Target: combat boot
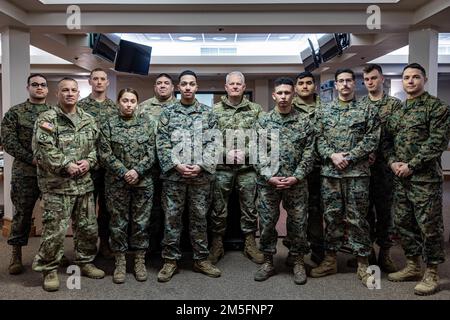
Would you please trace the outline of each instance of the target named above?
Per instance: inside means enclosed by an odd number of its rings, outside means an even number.
[[[197,260],[194,262],[193,269],[195,272],[199,272],[204,274],[210,277],[216,278],[221,276],[221,271],[208,260],[204,259],[205,260]]]
[[[213,235],[212,243],[209,252],[208,260],[212,263],[215,264],[224,256],[224,250],[222,236],[220,235]]]
[[[304,263],[304,258],[302,255],[299,255],[295,256],[293,272],[294,274],[294,282],[299,285],[303,285],[307,282],[307,278]]]
[[[165,262],[158,274],[157,277],[158,282],[168,282],[176,272],[178,272],[177,264],[176,260],[166,259],[165,258]]]
[[[388,280],[396,282],[409,281],[416,281],[421,279],[422,275],[422,273],[420,261],[420,256],[410,256],[412,257],[407,257],[407,265],[401,270],[400,271],[388,274]]]
[[[125,253],[120,253],[120,252],[115,254],[115,267],[113,275],[113,282],[117,284],[121,284],[125,282],[126,276],[126,258]]]
[[[322,262],[318,267],[312,269],[311,272],[310,276],[314,278],[322,277],[327,275],[336,274],[337,272],[337,257],[336,252],[331,251],[327,251],[325,254],[324,260]]]
[[[135,277],[137,281],[146,281],[147,279],[147,272],[145,264],[145,252],[144,250],[140,250],[136,252],[135,259],[134,272],[135,270]]]
[[[254,275],[254,280],[257,281],[264,281],[266,280],[275,274],[275,269],[273,263],[273,255],[269,254],[264,254],[264,262],[256,272]]]
[[[390,254],[390,248],[387,248],[383,249],[381,247],[379,252],[378,259],[378,264],[380,268],[383,272],[389,273],[393,273],[398,271],[398,268],[393,261]]]
[[[107,238],[100,238],[100,241],[98,255],[99,255],[106,259],[112,259],[114,256],[110,248],[109,243]]]
[[[94,264],[90,263],[88,263],[80,265],[81,275],[85,276],[89,278],[96,279],[100,279],[104,278],[105,274],[106,273],[102,270],[97,268]]]
[[[22,262],[22,253],[21,246],[19,245],[13,245],[12,248],[12,254],[10,264],[8,270],[10,275],[16,275],[21,274],[24,270],[24,268]]]
[[[288,251],[288,255],[285,261],[286,266],[290,267],[294,267],[295,260],[295,256],[293,255],[289,252]]]
[[[59,290],[60,283],[59,280],[57,273],[57,270],[51,270],[53,271],[44,272],[44,274],[43,289],[46,291],[51,292]]]
[[[245,242],[244,255],[248,258],[255,263],[260,264],[264,263],[264,256],[258,249],[256,245],[255,237],[254,233],[247,233],[245,236]]]
[[[369,279],[370,275],[371,274],[367,273],[367,269],[369,265],[369,261],[368,257],[358,256],[357,259],[357,265],[358,263],[357,271],[357,275],[358,279],[362,282],[364,286],[367,286],[367,280]]]
[[[374,249],[372,247],[371,252],[369,258],[368,257],[369,265],[376,265],[378,264],[376,254]],[[357,268],[358,266],[358,262],[356,257],[351,257],[347,262],[347,267],[352,268]]]
[[[426,269],[423,277],[421,281],[415,286],[414,290],[414,294],[423,296],[426,295],[431,295],[439,291],[439,285],[438,266],[436,265],[428,265]]]

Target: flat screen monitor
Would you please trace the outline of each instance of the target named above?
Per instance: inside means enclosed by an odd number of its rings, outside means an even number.
[[[325,34],[325,35],[318,39],[319,47],[320,54],[322,58],[322,61],[325,62],[341,54],[342,53],[342,49],[335,34]]]
[[[300,54],[305,71],[307,71],[311,72],[318,67],[314,58],[314,56],[310,48],[308,48],[304,50]]]
[[[92,45],[92,53],[110,62],[114,63],[119,45],[120,37],[113,34],[93,34]]]
[[[120,42],[115,64],[115,70],[117,71],[137,74],[142,75],[148,75],[151,57],[152,47],[140,44],[125,40],[121,40]]]

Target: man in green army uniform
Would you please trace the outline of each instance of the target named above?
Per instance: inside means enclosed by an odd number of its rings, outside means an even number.
[[[257,213],[255,205],[256,187],[255,183],[256,175],[253,166],[248,163],[249,157],[248,142],[242,139],[243,145],[239,146],[238,139],[245,136],[244,130],[252,129],[262,111],[261,106],[248,100],[244,95],[246,86],[244,75],[238,71],[234,71],[227,74],[225,88],[227,95],[222,97],[220,102],[214,105],[213,111],[218,117],[218,127],[224,138],[223,164],[219,164],[217,167],[213,201],[213,209],[210,216],[211,222],[210,229],[212,233],[212,242],[210,250],[209,260],[215,265],[224,254],[223,239],[225,234],[228,211],[228,201],[233,188],[237,188],[241,212],[240,225],[242,231],[245,236],[245,242],[244,255],[256,263],[264,263],[264,258],[257,248],[255,240],[255,234],[257,230]],[[227,146],[227,141],[232,143]]]
[[[79,91],[77,82],[70,78],[64,78],[58,82],[57,96],[58,100],[58,107],[40,114],[35,123],[33,141],[33,152],[38,164],[37,174],[39,187],[43,195],[44,210],[43,215],[43,229],[40,248],[33,262],[33,270],[43,272],[44,278],[43,288],[47,291],[55,291],[59,289],[59,280],[57,274],[57,268],[64,251],[64,241],[68,226],[68,220],[72,219],[74,234],[75,262],[80,266],[81,274],[88,277],[98,279],[104,277],[105,273],[92,264],[96,254],[96,245],[98,233],[93,192],[94,186],[89,170],[97,165],[96,142],[98,135],[98,130],[95,119],[77,106]]]
[[[156,78],[154,86],[154,92],[155,96],[139,104],[137,114],[155,122],[155,127],[156,129],[159,122],[160,114],[164,108],[176,102],[176,98],[174,96],[174,89],[173,80],[171,76],[165,73],[161,73]],[[164,218],[161,206],[161,198],[162,182],[160,178],[161,171],[157,158],[152,168],[152,177],[154,185],[153,202],[152,211],[150,221],[150,248],[153,249],[158,248],[162,239]]]
[[[338,92],[338,98],[331,102],[321,107],[316,115],[316,123],[318,130],[317,150],[323,162],[321,171],[322,181],[321,191],[326,225],[325,234],[325,258],[319,266],[311,270],[311,277],[320,277],[337,273],[337,253],[342,247],[346,234],[349,247],[357,258],[358,263],[357,276],[365,286],[370,275],[367,273],[368,259],[371,249],[369,225],[366,218],[368,212],[370,171],[368,158],[370,153],[374,152],[378,146],[380,134],[380,123],[378,115],[378,110],[370,105],[363,105],[356,102],[354,93],[355,83],[355,76],[353,71],[349,69],[338,69],[335,74],[335,86]]]
[[[386,161],[382,153],[381,142],[384,136],[385,124],[390,114],[401,105],[401,101],[394,97],[387,95],[383,89],[384,79],[381,67],[376,64],[369,64],[364,68],[363,73],[364,84],[369,94],[360,99],[360,103],[366,105],[372,105],[377,108],[381,124],[381,134],[379,147],[375,152],[369,155],[369,159],[371,174],[370,180],[369,197],[370,201],[368,219],[370,227],[371,243],[376,242],[380,249],[377,260],[373,247],[369,259],[370,264],[378,264],[384,272],[391,273],[398,270],[390,255],[390,249],[394,244],[392,238],[395,232],[394,227],[393,216],[391,211],[393,187],[393,174]]]
[[[107,97],[107,89],[109,85],[108,75],[102,68],[96,68],[91,71],[89,79],[89,83],[92,88],[90,95],[82,99],[78,102],[77,106],[95,118],[99,131],[103,122],[112,115],[117,113],[117,106],[115,102]],[[106,258],[112,258],[112,254],[108,242],[110,234],[109,227],[110,214],[108,212],[105,199],[105,169],[98,167],[92,170],[91,174],[94,182],[94,201],[98,207],[98,230],[100,241],[99,250],[99,254]]]
[[[320,188],[320,164],[319,157],[316,156],[314,168],[307,178],[309,195],[308,206],[308,216],[307,233],[310,244],[311,252],[311,260],[318,265],[322,261],[324,256],[323,211],[321,203]],[[295,82],[295,89],[296,95],[293,100],[292,105],[304,116],[309,118],[314,126],[315,116],[316,111],[320,106],[320,99],[316,93],[316,85],[314,77],[310,72],[306,71],[297,75]],[[289,255],[286,262],[288,266],[293,266],[293,257]],[[289,247],[289,239],[286,237],[283,243]]]
[[[180,101],[164,109],[160,116],[157,138],[157,152],[161,167],[163,184],[162,195],[162,206],[165,216],[165,225],[162,255],[165,261],[163,266],[158,275],[158,281],[163,282],[169,281],[177,270],[177,260],[181,259],[180,240],[183,226],[182,217],[185,206],[187,205],[189,214],[189,231],[194,257],[194,271],[203,273],[211,277],[220,277],[221,271],[207,260],[209,253],[207,235],[207,213],[211,204],[211,193],[217,159],[209,154],[219,144],[211,138],[206,137],[217,125],[217,120],[209,107],[198,102],[195,97],[198,87],[196,74],[188,69],[180,74],[178,88],[181,93]]]
[[[27,90],[29,94],[27,101],[12,107],[6,112],[1,124],[1,134],[2,144],[5,151],[15,158],[12,167],[11,192],[10,196],[15,209],[12,222],[10,235],[7,243],[12,246],[12,255],[10,264],[8,270],[10,274],[19,274],[23,272],[22,255],[21,247],[27,245],[32,223],[32,213],[36,202],[40,195],[36,174],[36,161],[33,155],[32,148],[32,141],[34,124],[39,114],[52,108],[46,102],[46,98],[48,94],[47,78],[40,74],[33,74],[28,77],[27,82]]]
[[[275,102],[275,108],[260,118],[256,127],[258,131],[259,144],[265,143],[261,137],[264,130],[268,130],[266,136],[272,137],[273,131],[278,131],[278,139],[270,137],[270,154],[267,158],[275,159],[276,163],[266,161],[264,155],[259,154],[260,158],[256,166],[258,170],[257,207],[259,215],[261,235],[260,242],[260,248],[264,255],[264,263],[254,275],[254,281],[264,281],[276,273],[273,263],[273,256],[276,252],[277,238],[276,224],[279,218],[281,200],[287,212],[286,228],[290,244],[289,249],[294,261],[294,283],[299,284],[305,284],[307,280],[304,264],[304,255],[309,252],[306,230],[308,210],[308,188],[307,175],[312,171],[314,163],[314,144],[315,138],[314,129],[309,118],[302,115],[292,104],[294,93],[294,82],[289,78],[280,78],[275,81],[272,96]],[[279,148],[278,156],[273,145]]]
[[[407,261],[406,267],[397,272],[388,274],[389,281],[413,281],[423,279],[413,288],[416,295],[428,295],[433,294],[439,290],[438,265],[445,261],[444,241],[443,237],[442,194],[443,175],[441,165],[441,154],[448,148],[450,129],[450,119],[449,106],[439,99],[429,94],[424,88],[427,80],[425,69],[416,62],[405,66],[402,75],[403,88],[407,95],[407,99],[400,108],[394,110],[388,120],[386,127],[387,132],[385,142],[386,158],[390,167],[395,175],[394,180],[394,196],[393,203],[395,224],[400,235],[402,245]],[[421,255],[427,266],[424,275],[421,269],[420,259]]]

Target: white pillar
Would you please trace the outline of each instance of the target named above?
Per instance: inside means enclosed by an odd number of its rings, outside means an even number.
[[[117,73],[112,71],[108,71],[107,74],[109,82],[109,86],[107,92],[107,97],[113,100],[114,101],[116,101],[118,92],[120,89],[118,91],[117,84]]]
[[[255,102],[261,105],[264,111],[269,111],[269,110],[272,106],[272,101],[269,97],[271,91],[270,91],[268,87],[268,83],[269,83],[267,79],[256,79],[255,81],[254,102]]]
[[[30,72],[30,35],[28,31],[8,27],[2,30],[1,37],[2,67],[2,117],[7,112],[10,107],[26,100],[28,96],[26,89],[26,80]],[[11,221],[13,214],[13,208],[10,196],[11,171],[13,158],[4,152],[4,191],[2,196],[4,197],[4,214],[5,219]],[[23,192],[27,192],[25,189]]]
[[[429,93],[436,96],[437,94],[438,68],[438,31],[431,29],[424,29],[422,30],[411,31],[409,34],[409,63],[418,63],[424,67],[427,73],[428,81],[426,89]]]

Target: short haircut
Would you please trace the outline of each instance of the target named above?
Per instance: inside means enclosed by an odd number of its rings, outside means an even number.
[[[274,88],[275,88],[281,85],[288,85],[292,86],[293,89],[294,87],[294,83],[292,79],[288,77],[279,77],[281,78],[277,78],[274,82]]]
[[[89,77],[91,78],[94,72],[104,72],[106,74],[108,73],[102,68],[97,68],[93,69],[90,73],[90,76]]]
[[[65,77],[61,79],[60,79],[57,84],[58,88],[61,82],[62,83],[64,81],[71,81],[76,83],[78,87],[78,82],[74,79],[70,77]]]
[[[30,79],[34,77],[40,77],[44,79],[45,79],[46,82],[48,82],[47,78],[43,75],[39,73],[34,73],[36,74],[32,74],[28,76],[27,81],[28,86],[30,83]]]
[[[198,80],[197,77],[196,73],[190,70],[183,70],[185,71],[181,72],[178,78],[178,81],[180,81],[182,77],[186,75],[190,75],[195,77],[196,81]]]
[[[299,73],[295,79],[295,83],[297,83],[298,80],[308,77],[312,78],[312,79],[315,84],[315,79],[312,73],[308,71],[304,71],[304,72]]]
[[[242,81],[243,85],[245,82],[245,77],[242,72],[238,71],[233,71],[229,73],[226,76],[226,83],[229,83],[229,78],[234,75],[236,75],[240,77]]]
[[[158,75],[157,76],[155,80],[155,82],[160,78],[164,77],[168,78],[171,82],[173,85],[173,80],[171,76],[166,73],[161,73]]]
[[[424,67],[417,63],[411,63],[404,67],[404,68],[402,72],[402,76],[404,72],[404,71],[409,68],[417,69],[421,71],[424,77],[426,77],[426,72]]]
[[[369,73],[373,71],[373,70],[377,70],[382,76],[383,72],[381,66],[377,64],[367,64],[363,69],[363,73]]]
[[[354,71],[348,68],[342,68],[338,69],[335,73],[335,80],[337,80],[337,78],[340,74],[345,73],[350,73],[352,75],[352,79],[355,80],[355,75]]]
[[[131,93],[135,95],[136,96],[136,100],[139,101],[139,96],[136,90],[132,88],[124,88],[119,91],[117,99],[118,102],[125,93]]]

